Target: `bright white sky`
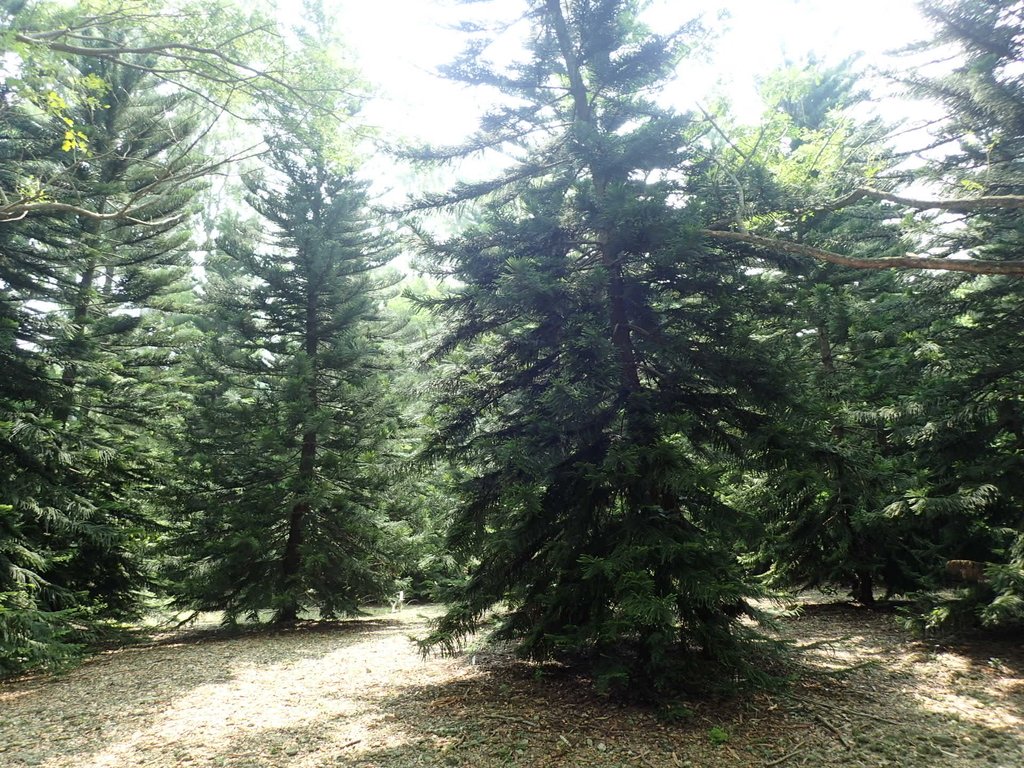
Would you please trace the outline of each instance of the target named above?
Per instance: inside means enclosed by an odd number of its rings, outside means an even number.
[[[861,50],[867,63],[880,61],[884,53],[928,36],[928,28],[910,0],[653,0],[647,13],[649,23],[657,29],[670,29],[701,13],[718,38],[712,63],[684,63],[686,74],[669,87],[666,98],[679,109],[690,108],[720,83],[741,118],[753,121],[761,110],[754,91],[754,77],[774,70],[787,60],[800,61],[810,52],[830,63]],[[462,47],[462,35],[444,27],[466,11],[445,0],[335,0],[346,39],[355,50],[366,77],[380,86],[381,94],[364,115],[391,137],[401,136],[441,143],[456,143],[472,130],[482,94],[447,83],[431,73],[436,67],[451,60]],[[501,0],[513,9],[522,6],[514,0]],[[720,10],[727,10],[730,17],[718,21]]]

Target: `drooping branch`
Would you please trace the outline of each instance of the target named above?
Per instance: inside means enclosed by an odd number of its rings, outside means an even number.
[[[890,202],[919,210],[941,210],[959,213],[974,213],[985,210],[1008,210],[1024,208],[1024,196],[1018,195],[988,196],[942,200],[925,200],[906,197],[870,188],[858,188],[852,192],[818,209],[824,211],[834,211],[850,205],[864,198]]]
[[[978,274],[1023,276],[1024,272],[1024,261],[993,261],[969,259],[936,258],[912,256],[872,258],[850,257],[807,245],[745,233],[721,230],[705,229],[700,231],[704,237],[715,240],[742,243],[772,251],[807,257],[816,260],[859,269],[902,269],[951,271]]]
[[[265,25],[251,28],[236,34],[214,47],[185,42],[166,41],[137,46],[113,44],[103,47],[64,41],[72,36],[61,30],[38,33],[17,32],[13,39],[25,45],[42,47],[57,53],[109,60],[118,64],[148,72],[181,87],[180,75],[190,75],[198,80],[218,85],[252,86],[257,89],[262,85],[278,88],[303,105],[317,110],[322,109],[322,96],[328,92],[353,96],[353,91],[347,87],[312,88],[291,82],[268,67],[258,67],[226,54],[227,44],[245,36],[272,33],[272,27]],[[159,63],[139,64],[137,58],[151,55]]]
[[[262,142],[235,153],[228,157],[190,168],[179,168],[167,167],[151,182],[137,189],[114,210],[104,212],[90,209],[81,205],[51,200],[23,199],[8,202],[0,192],[0,224],[16,222],[34,216],[60,214],[67,214],[95,221],[121,221],[142,226],[155,227],[171,226],[187,217],[187,212],[154,219],[145,218],[145,204],[140,202],[148,195],[159,195],[182,185],[219,172],[226,166],[259,156],[264,150]],[[186,151],[191,151],[198,139]]]

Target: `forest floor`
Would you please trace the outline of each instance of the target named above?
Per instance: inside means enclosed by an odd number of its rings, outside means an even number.
[[[806,604],[800,617],[785,621],[781,633],[801,645],[816,644],[804,661],[819,670],[785,692],[750,695],[726,701],[689,701],[672,723],[647,709],[608,702],[580,680],[491,652],[472,652],[455,659],[421,658],[408,637],[424,632],[426,619],[440,612],[432,607],[279,631],[224,632],[202,627],[158,637],[152,642],[107,652],[64,675],[25,678],[0,684],[0,766],[63,768],[206,766],[307,768],[344,765],[369,768],[543,766],[680,768],[684,767],[897,766],[904,768],[1019,768],[1024,765],[1024,652],[1019,643],[991,642],[960,645],[912,641],[895,626],[892,615],[839,604]]]

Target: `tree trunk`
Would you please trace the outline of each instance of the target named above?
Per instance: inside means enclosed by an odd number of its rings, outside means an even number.
[[[632,340],[631,327],[626,306],[625,285],[618,256],[609,246],[610,237],[608,231],[597,231],[597,238],[601,263],[607,274],[607,286],[611,340],[618,358],[620,387],[626,398],[642,389]],[[546,5],[566,68],[574,111],[574,122],[583,129],[582,134],[586,135],[598,131],[583,74],[562,8],[559,0],[546,0]],[[594,185],[595,195],[599,203],[604,204],[609,180],[589,159],[587,165]]]
[[[829,378],[834,378],[836,373],[830,338],[826,324],[823,320],[818,326],[816,330],[819,343],[819,349],[823,366]]]
[[[61,374],[62,394],[61,399],[55,410],[55,416],[65,426],[74,412],[75,404],[74,392],[78,379],[78,367],[76,363],[84,353],[89,312],[92,308],[92,291],[99,267],[96,257],[100,247],[99,236],[103,228],[102,221],[94,220],[86,224],[81,243],[82,255],[87,257],[86,266],[82,273],[72,312],[73,335],[67,353],[69,359]],[[107,208],[107,198],[103,197],[96,208],[102,214]],[[111,175],[105,167],[101,177],[109,183]]]
[[[620,266],[617,262],[614,254],[609,253],[602,242],[602,262],[608,274],[609,319],[611,327],[611,340],[616,350],[619,364],[619,376],[621,390],[626,396],[640,391],[642,387],[639,377],[629,318],[626,307],[625,288]],[[600,240],[607,240],[606,234],[602,233]]]
[[[309,361],[309,379],[307,389],[309,413],[307,419],[308,428],[304,431],[298,471],[299,499],[292,507],[289,519],[289,530],[282,562],[282,578],[284,601],[276,616],[278,623],[295,623],[301,604],[300,598],[302,561],[301,550],[304,539],[305,520],[311,508],[310,498],[315,474],[318,439],[315,423],[317,418],[318,396],[316,356],[319,344],[318,313],[317,295],[311,285],[307,295],[305,352]]]
[[[866,570],[860,569],[855,571],[853,589],[851,593],[852,597],[858,602],[867,606],[871,606],[875,604],[873,585],[873,578],[870,572]]]
[[[303,543],[305,518],[311,506],[306,498],[293,505],[289,520],[289,531],[282,562],[282,576],[285,601],[275,617],[278,623],[294,623],[297,619],[300,607],[299,590],[301,586],[301,569],[302,565],[301,548]],[[305,461],[308,450],[310,456],[315,456],[316,440],[315,433],[307,433],[304,437],[301,461]]]
[[[84,351],[86,328],[91,302],[90,296],[97,269],[95,262],[90,262],[82,274],[78,291],[72,311],[72,336],[67,354],[69,358],[61,374],[61,383],[62,387],[61,398],[55,410],[55,416],[62,424],[66,425],[74,411],[75,401],[74,391],[78,380],[78,368],[77,361]]]

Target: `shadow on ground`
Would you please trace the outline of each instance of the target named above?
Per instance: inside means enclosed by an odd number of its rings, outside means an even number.
[[[458,678],[427,684],[400,685],[382,697],[372,692],[360,698],[366,710],[376,712],[377,722],[356,740],[354,732],[332,721],[316,721],[299,730],[274,734],[276,751],[293,752],[281,765],[306,766],[341,764],[369,768],[403,768],[415,766],[457,766],[487,768],[510,765],[590,767],[594,768],[708,766],[731,768],[798,766],[1017,768],[1024,764],[1024,734],[1016,717],[1023,711],[1018,689],[1024,656],[1013,646],[999,642],[950,649],[914,642],[898,631],[884,612],[831,606],[809,611],[786,627],[796,639],[826,642],[808,654],[809,674],[786,693],[761,693],[730,700],[680,702],[669,711],[618,705],[595,694],[586,681],[557,666],[530,664],[499,655],[466,656],[458,666]],[[960,685],[937,672],[946,666],[966,669]],[[253,765],[222,753],[226,765]],[[863,660],[876,663],[848,669]],[[978,718],[975,705],[987,716]]]
[[[404,630],[399,623],[378,618],[301,625],[287,629],[263,628],[186,630],[149,643],[106,652],[66,674],[23,679],[0,687],[0,766],[74,766],[146,764],[133,758],[137,751],[145,752],[159,742],[161,755],[173,759],[163,765],[188,765],[197,740],[259,732],[261,722],[285,719],[288,715],[281,711],[301,700],[307,669],[316,669],[331,655],[344,654],[345,649],[391,636],[405,642]]]
[[[785,693],[758,693],[727,700],[682,701],[665,710],[619,705],[595,694],[587,681],[560,667],[535,665],[492,653],[422,661],[407,636],[426,628],[421,618],[375,619],[236,636],[213,633],[114,653],[63,678],[0,687],[0,765],[89,768],[204,766],[316,768],[341,765],[370,768],[548,766],[667,768],[828,766],[924,768],[1018,768],[1024,764],[1024,651],[1004,641],[951,645],[911,641],[885,613],[843,606],[811,607],[782,625],[784,637],[814,647],[806,652],[807,676]]]

